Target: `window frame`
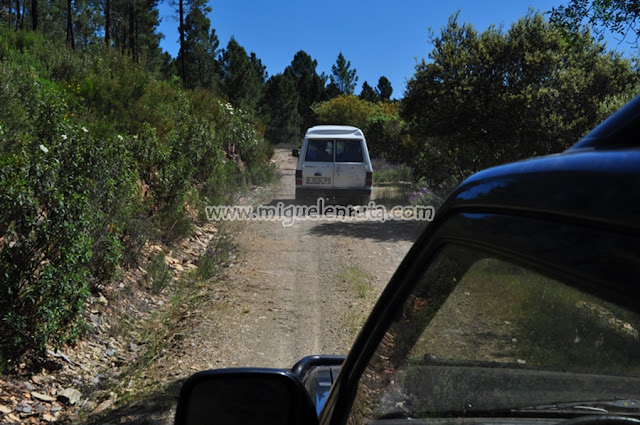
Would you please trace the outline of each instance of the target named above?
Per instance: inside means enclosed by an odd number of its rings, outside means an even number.
[[[640,306],[624,295],[624,276],[638,267],[637,263],[628,264],[628,269],[616,271],[613,278],[607,274],[615,271],[620,264],[607,264],[599,251],[607,251],[610,256],[620,255],[624,259],[630,251],[639,251],[640,238],[636,235],[604,230],[600,224],[591,225],[583,220],[576,222],[568,218],[562,219],[551,214],[530,216],[521,211],[493,210],[486,208],[468,208],[458,207],[440,212],[415,243],[383,292],[356,340],[333,386],[319,419],[321,425],[345,424],[355,398],[360,378],[389,327],[393,318],[400,313],[405,302],[427,267],[431,266],[442,246],[452,243],[481,250],[561,281],[586,292],[595,292],[600,297],[640,313]],[[584,246],[600,248],[596,250],[579,252],[586,257],[578,258],[570,253],[574,241],[567,236],[579,237]],[[593,265],[589,271],[578,267],[584,263]]]

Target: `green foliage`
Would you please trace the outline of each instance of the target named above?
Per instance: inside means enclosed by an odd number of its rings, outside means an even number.
[[[260,98],[262,90],[264,84],[265,74],[264,68],[260,62],[253,53],[249,56],[241,45],[232,37],[227,46],[221,53],[219,62],[221,78],[221,87],[222,91],[228,98],[232,105],[241,109],[252,112],[256,110],[257,103]]]
[[[390,81],[386,77],[382,76],[379,80],[377,85],[375,91],[381,101],[385,101],[386,102],[390,101],[391,96],[393,92],[393,89]]]
[[[602,39],[605,28],[625,38],[630,34],[636,44],[640,33],[640,10],[636,2],[619,0],[570,0],[566,6],[562,5],[552,9],[550,20],[566,28],[571,34],[580,32],[584,24],[589,25]]]
[[[0,26],[0,103],[0,199],[4,208],[0,212],[0,355],[4,364],[27,353],[36,361],[49,344],[71,342],[83,329],[81,314],[86,298],[97,285],[113,278],[120,267],[135,264],[146,241],[157,238],[172,242],[189,234],[193,225],[189,202],[225,199],[247,181],[258,183],[273,177],[274,171],[268,160],[273,149],[263,141],[257,121],[249,114],[233,108],[206,90],[184,91],[177,82],[159,81],[131,58],[112,51],[75,54],[65,47],[46,40],[32,32],[14,31]],[[158,259],[152,259],[156,267],[153,287],[161,289],[163,272]]]
[[[317,61],[312,59],[305,51],[298,51],[294,57],[291,63],[285,70],[285,74],[290,75],[295,82],[298,95],[298,110],[299,114],[302,118],[301,132],[316,124],[316,118],[311,108],[313,104],[322,100],[325,95],[325,88],[326,78],[324,74],[318,75],[316,69],[317,65]]]
[[[356,74],[356,69],[351,69],[351,62],[345,59],[342,53],[339,53],[336,64],[332,66],[332,75],[330,75],[330,80],[338,89],[339,93],[347,95],[353,95],[358,78]]]
[[[375,102],[379,99],[376,93],[373,88],[369,85],[367,81],[365,81],[362,86],[361,94],[359,96],[360,99],[370,102]]]
[[[318,118],[319,122],[324,124],[351,125],[360,128],[364,131],[370,118],[375,115],[375,104],[370,102],[364,101],[353,95],[342,95],[325,102],[320,103],[314,106],[313,109]]]
[[[381,158],[398,163],[408,163],[413,155],[412,151],[413,147],[411,139],[407,133],[405,124],[399,115],[399,110],[397,104],[380,102],[376,103],[369,102],[352,95],[341,95],[328,101],[317,104],[313,107],[320,123],[355,126],[363,130],[368,143],[370,155],[374,157]]]
[[[459,25],[456,16],[451,17],[441,34],[432,38],[434,48],[430,55],[431,62],[424,61],[416,67],[416,73],[408,83],[406,95],[402,102],[402,116],[410,126],[412,138],[419,144],[421,155],[416,156],[415,168],[418,174],[439,183],[452,175],[462,178],[475,171],[499,164],[533,156],[563,151],[604,118],[601,104],[622,94],[637,93],[638,77],[628,61],[613,53],[607,52],[586,33],[578,34],[570,44],[564,32],[550,24],[540,14],[530,14],[516,22],[506,33],[492,27],[479,34],[470,24]]]
[[[83,175],[68,179],[67,162],[44,145],[31,142],[12,152],[3,154],[0,160],[0,197],[3,206],[0,219],[0,350],[6,358],[12,358],[27,350],[34,350],[35,357],[42,354],[49,340],[61,344],[73,339],[82,328],[78,318],[88,291],[88,278],[90,274],[95,225],[92,221],[90,199],[84,194],[89,183]],[[6,139],[2,137],[2,145],[6,147]]]
[[[376,184],[381,183],[389,183],[410,182],[412,179],[412,169],[408,166],[404,164],[393,164],[381,159],[371,159],[373,170],[373,180]]]
[[[151,286],[154,292],[158,293],[160,292],[169,285],[173,277],[170,267],[166,264],[164,253],[151,255],[148,266],[148,279],[150,280]]]
[[[273,75],[266,83],[261,104],[262,114],[266,127],[265,135],[266,139],[274,143],[297,141],[301,138],[301,130],[302,118],[298,110],[299,96],[296,90],[296,83],[290,73]]]
[[[196,271],[197,277],[202,280],[207,280],[213,277],[221,270],[222,266],[228,262],[230,254],[233,248],[233,245],[228,234],[222,232],[218,237],[212,240],[207,249],[198,259],[197,264],[198,267]]]
[[[214,29],[210,29],[210,21],[205,14],[211,12],[211,8],[203,0],[192,0],[185,20],[184,31],[185,42],[180,51],[177,60],[179,64],[183,59],[185,67],[184,71],[186,75],[181,75],[186,88],[194,88],[198,87],[211,88],[217,87],[217,64],[216,59],[219,42]]]

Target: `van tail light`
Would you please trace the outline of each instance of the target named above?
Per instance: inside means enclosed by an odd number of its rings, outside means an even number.
[[[295,177],[296,182],[296,186],[301,186],[302,184],[302,170],[296,170]]]
[[[365,186],[368,187],[372,187],[372,172],[366,172],[365,182]]]

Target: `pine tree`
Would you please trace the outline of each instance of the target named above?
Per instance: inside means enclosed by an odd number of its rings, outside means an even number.
[[[379,100],[378,96],[374,90],[368,83],[366,80],[363,84],[361,93],[359,97],[363,100],[371,102],[375,102]]]
[[[390,99],[393,92],[393,89],[389,80],[385,76],[381,76],[379,80],[375,90],[378,97],[382,101],[388,102]]]
[[[261,114],[266,125],[265,136],[272,144],[283,142],[297,141],[301,136],[302,129],[301,128],[302,118],[298,111],[299,96],[297,92],[296,82],[291,72],[285,71],[285,73],[272,76],[266,83],[261,104]]]
[[[341,52],[337,59],[336,64],[332,66],[332,75],[330,76],[331,82],[336,85],[340,93],[345,94],[353,94],[358,80],[356,73],[356,69],[350,69],[351,65],[351,61],[346,61],[346,60]]]
[[[324,99],[325,93],[325,84],[327,79],[324,74],[318,75],[316,69],[317,65],[317,61],[312,59],[307,53],[301,50],[296,53],[291,63],[284,71],[295,81],[299,98],[298,105],[298,111],[302,119],[301,129],[303,130],[312,126],[316,123],[316,119],[311,107],[315,103]]]
[[[262,91],[265,73],[261,63],[254,54],[250,59],[243,47],[232,37],[227,46],[219,56],[219,68],[221,79],[221,87],[222,91],[228,98],[232,104],[240,108],[250,111],[255,111]]]
[[[190,88],[200,87],[211,88],[217,86],[217,65],[216,56],[218,52],[219,42],[214,29],[210,29],[210,21],[206,14],[211,12],[211,8],[207,6],[205,0],[191,0],[189,7],[189,12],[186,16],[184,24],[184,43],[178,54],[178,62],[185,65],[180,71],[185,87]]]

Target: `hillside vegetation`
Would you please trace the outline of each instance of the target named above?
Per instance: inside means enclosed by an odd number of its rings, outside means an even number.
[[[63,344],[74,339],[84,329],[79,317],[87,297],[99,284],[113,278],[119,269],[137,262],[141,248],[150,238],[170,242],[187,234],[194,216],[190,211],[201,211],[204,204],[221,202],[245,184],[256,184],[272,178],[275,172],[268,160],[272,151],[260,133],[255,119],[204,89],[184,90],[178,81],[162,81],[128,56],[113,51],[77,52],[30,31],[18,31],[0,26],[0,224],[0,371],[12,360],[28,352],[33,359],[44,353],[47,344]]]

